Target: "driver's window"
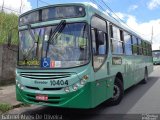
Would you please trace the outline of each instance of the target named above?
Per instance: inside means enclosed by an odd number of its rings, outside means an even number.
[[[102,31],[98,31],[98,40],[101,40],[99,39],[100,37],[103,42],[104,43],[99,44],[98,49],[98,54],[101,55],[105,55],[106,53],[106,33]]]
[[[92,49],[93,47],[92,51],[94,55],[105,55],[106,53],[106,33],[100,30],[95,29],[97,28],[92,28],[91,32],[92,30]],[[104,42],[102,43],[99,38],[100,38],[100,33],[101,35],[102,40],[101,38],[102,41]],[[99,43],[101,42],[101,44]]]
[[[93,61],[93,65],[95,70],[97,70],[101,67],[104,62],[106,56],[107,50],[107,41],[108,43],[107,36],[107,22],[102,19],[101,19],[98,17],[94,16],[93,18],[92,16],[91,25],[91,29],[92,41],[92,45]]]

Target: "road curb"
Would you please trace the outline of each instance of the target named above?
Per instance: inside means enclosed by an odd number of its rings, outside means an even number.
[[[12,105],[12,109],[21,107],[21,106],[25,104],[19,102],[19,103]]]

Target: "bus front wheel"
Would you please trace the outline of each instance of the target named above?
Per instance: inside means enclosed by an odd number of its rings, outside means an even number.
[[[110,103],[111,101],[111,105],[118,105],[121,101],[122,99],[124,94],[123,85],[122,81],[118,78],[116,78],[115,81],[114,85],[114,89],[113,98],[112,96]]]

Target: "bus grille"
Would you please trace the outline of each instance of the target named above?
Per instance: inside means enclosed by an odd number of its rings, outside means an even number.
[[[49,91],[60,90],[64,88],[61,87],[57,88],[43,88],[43,90]],[[26,86],[25,85],[26,88],[34,90],[40,90],[38,87]]]
[[[73,74],[69,73],[61,73],[47,72],[21,72],[20,75],[21,77],[33,79],[37,79],[41,80],[48,79],[59,79],[69,77]]]

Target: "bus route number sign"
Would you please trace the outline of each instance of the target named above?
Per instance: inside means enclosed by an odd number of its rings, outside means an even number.
[[[68,80],[51,80],[50,82],[51,86],[54,86],[58,85],[59,86],[68,85]]]

